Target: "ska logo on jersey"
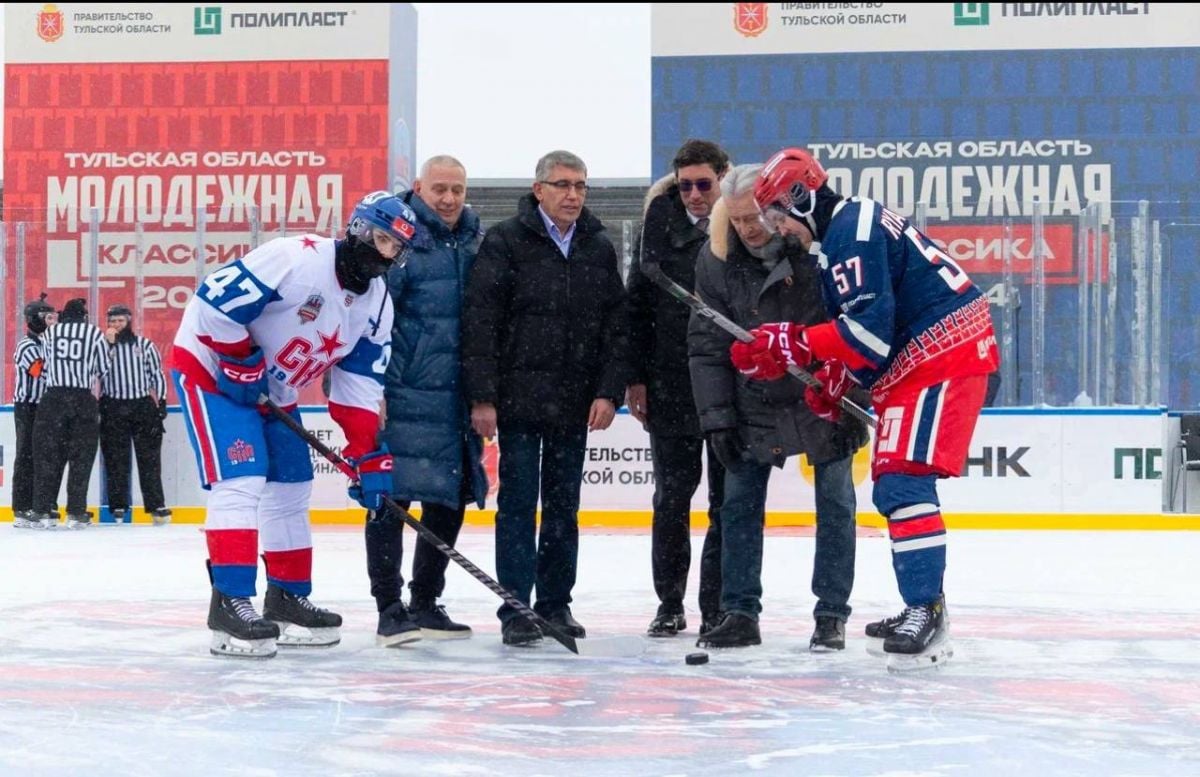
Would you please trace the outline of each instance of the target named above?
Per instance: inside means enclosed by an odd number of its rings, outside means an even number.
[[[313,294],[308,297],[306,301],[298,310],[298,315],[302,324],[305,324],[314,321],[319,315],[324,302],[323,296],[319,294]]]
[[[255,461],[255,454],[254,447],[238,437],[226,451],[227,459],[233,464],[250,463]]]
[[[312,383],[341,358],[337,351],[348,343],[340,339],[340,325],[330,334],[316,332],[320,344],[315,344],[305,337],[297,336],[288,341],[277,353],[275,359],[276,371],[283,371],[285,376],[275,375],[291,386],[299,388]]]

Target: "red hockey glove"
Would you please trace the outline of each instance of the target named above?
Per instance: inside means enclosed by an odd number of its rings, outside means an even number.
[[[831,423],[836,423],[841,416],[840,402],[852,384],[850,373],[841,361],[828,361],[816,371],[815,376],[823,383],[821,388],[808,387],[805,391],[805,402],[816,416]]]
[[[751,332],[755,339],[749,343],[736,342],[731,347],[730,353],[733,364],[746,376],[755,380],[775,380],[783,376],[791,364],[802,368],[813,361],[803,326],[787,322],[763,324]]]

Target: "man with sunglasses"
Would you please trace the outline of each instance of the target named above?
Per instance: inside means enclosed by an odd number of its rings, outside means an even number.
[[[629,411],[649,431],[655,482],[653,501],[651,561],[654,586],[660,605],[646,632],[651,637],[671,637],[688,627],[683,604],[691,558],[690,517],[692,498],[701,480],[705,443],[694,403],[687,353],[688,309],[660,288],[641,268],[655,265],[686,289],[694,288],[696,256],[707,239],[711,210],[720,196],[719,182],[729,168],[729,156],[720,146],[707,140],[689,139],[678,150],[672,162],[673,173],[654,184],[647,195],[643,225],[628,278],[632,380],[627,392]],[[708,446],[708,527],[701,556],[699,595],[702,635],[720,620],[720,511],[726,470]]]
[[[570,611],[578,557],[578,510],[588,432],[608,429],[627,387],[627,311],[616,252],[601,223],[584,205],[588,191],[586,165],[576,154],[554,150],[538,160],[533,191],[520,199],[517,215],[494,226],[486,234],[469,277],[463,311],[462,345],[464,386],[475,431],[488,440],[499,434],[500,465],[495,524],[497,581],[528,604],[536,584],[536,612],[570,636],[581,638],[587,633]],[[499,611],[504,645],[534,645],[543,638],[538,627],[505,604]],[[535,517],[540,496],[542,509],[539,535]]]
[[[755,187],[755,200],[766,223],[778,233],[800,240],[806,247],[817,245],[826,302],[834,321],[806,326],[793,321],[765,324],[754,331],[754,342],[733,344],[730,357],[742,373],[753,380],[777,381],[791,364],[804,368],[815,360],[825,362],[816,373],[824,387],[806,390],[805,399],[819,416],[838,417],[840,399],[850,386],[869,386],[878,423],[873,462],[873,502],[888,523],[894,570],[906,608],[897,616],[867,625],[868,650],[887,657],[890,668],[901,670],[939,665],[951,656],[943,582],[946,559],[946,534],[936,488],[937,479],[960,475],[987,387],[987,376],[998,368],[998,352],[986,299],[956,262],[904,217],[869,199],[844,199],[827,185],[828,176],[818,161],[803,149],[787,148],[774,155],[763,168]]]

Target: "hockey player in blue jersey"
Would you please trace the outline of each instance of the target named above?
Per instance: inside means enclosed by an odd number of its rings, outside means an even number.
[[[828,176],[819,163],[803,149],[789,148],[776,154],[763,166],[754,195],[767,226],[798,239],[817,257],[832,322],[806,327],[786,322],[767,324],[753,331],[755,341],[731,346],[733,364],[752,379],[779,380],[790,364],[803,367],[815,361],[824,362],[816,374],[824,388],[806,390],[806,400],[817,414],[834,420],[840,413],[839,400],[853,383],[870,388],[878,423],[872,466],[873,502],[887,519],[896,576],[906,607],[900,615],[867,625],[868,650],[888,657],[890,668],[901,669],[938,665],[952,656],[942,584],[946,561],[945,530],[936,489],[937,479],[961,475],[968,447],[986,393],[987,377],[999,364],[986,298],[951,258],[903,217],[868,199],[844,199],[827,185]]]

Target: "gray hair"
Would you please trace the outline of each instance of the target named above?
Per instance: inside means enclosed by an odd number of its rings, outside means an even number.
[[[753,189],[758,176],[763,167],[763,164],[743,164],[736,166],[729,170],[721,180],[720,185],[722,197],[727,201],[740,196]]]
[[[443,154],[433,156],[426,160],[421,167],[420,174],[420,178],[427,178],[431,167],[436,166],[456,167],[462,170],[465,177],[466,171],[465,166],[456,158],[450,155]]]
[[[561,166],[582,173],[586,178],[587,172],[587,166],[580,157],[568,151],[562,150],[555,150],[546,154],[538,161],[535,173],[535,180],[544,182],[555,166]]]

